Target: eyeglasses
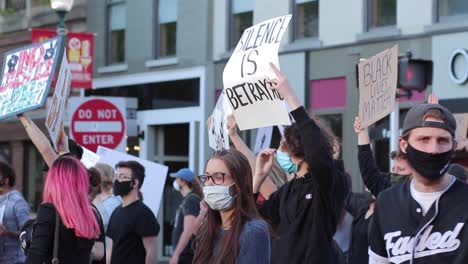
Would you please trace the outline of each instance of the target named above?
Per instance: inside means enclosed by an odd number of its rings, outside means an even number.
[[[211,180],[211,182],[216,185],[220,185],[224,183],[224,178],[226,174],[227,173],[218,172],[216,172],[211,175],[203,174],[205,175],[199,175],[198,178],[202,186],[205,186],[205,184],[210,178]]]
[[[114,180],[123,181],[128,181],[132,180],[132,177],[121,173],[121,174],[116,173],[114,176]]]

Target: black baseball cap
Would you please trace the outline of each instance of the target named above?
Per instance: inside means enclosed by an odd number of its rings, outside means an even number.
[[[444,129],[450,132],[454,137],[456,128],[456,121],[453,115],[449,110],[442,106],[438,104],[431,104],[424,103],[413,106],[408,112],[404,120],[403,129],[403,135],[414,128],[423,127],[431,127]],[[426,113],[431,109],[435,109],[440,111],[445,118],[444,122],[424,121],[423,119]]]

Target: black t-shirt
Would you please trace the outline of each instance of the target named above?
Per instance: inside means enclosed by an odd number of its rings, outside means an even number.
[[[200,208],[199,206],[200,198],[197,194],[193,193],[189,193],[183,200],[179,208],[176,212],[172,234],[172,245],[175,249],[183,231],[184,223],[184,217],[188,215],[198,216]],[[190,240],[189,242],[181,254],[181,255],[188,254],[193,254],[190,246],[191,242]]]
[[[112,240],[112,250],[111,263],[113,264],[126,263],[124,264],[130,263],[134,264],[145,263],[146,252],[141,238],[151,236],[157,236],[159,232],[160,227],[152,211],[140,200],[138,200],[124,207],[120,206],[116,208],[112,214],[108,225],[107,234]]]

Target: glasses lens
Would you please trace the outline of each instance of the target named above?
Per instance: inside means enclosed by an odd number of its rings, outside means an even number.
[[[216,173],[212,175],[212,177],[214,184],[218,185],[223,183],[224,179],[224,174],[220,173]]]

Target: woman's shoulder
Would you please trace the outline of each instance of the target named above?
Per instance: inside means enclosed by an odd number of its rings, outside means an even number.
[[[36,222],[46,222],[50,220],[53,220],[55,216],[55,206],[51,203],[43,203],[39,205],[38,211],[36,219]]]
[[[268,225],[267,222],[261,219],[253,219],[248,221],[244,224],[244,225],[242,233],[252,234],[255,233],[268,233],[269,231]]]
[[[240,245],[258,245],[270,240],[269,230],[268,225],[264,220],[258,219],[254,219],[247,221],[244,225],[243,229],[240,236]]]

